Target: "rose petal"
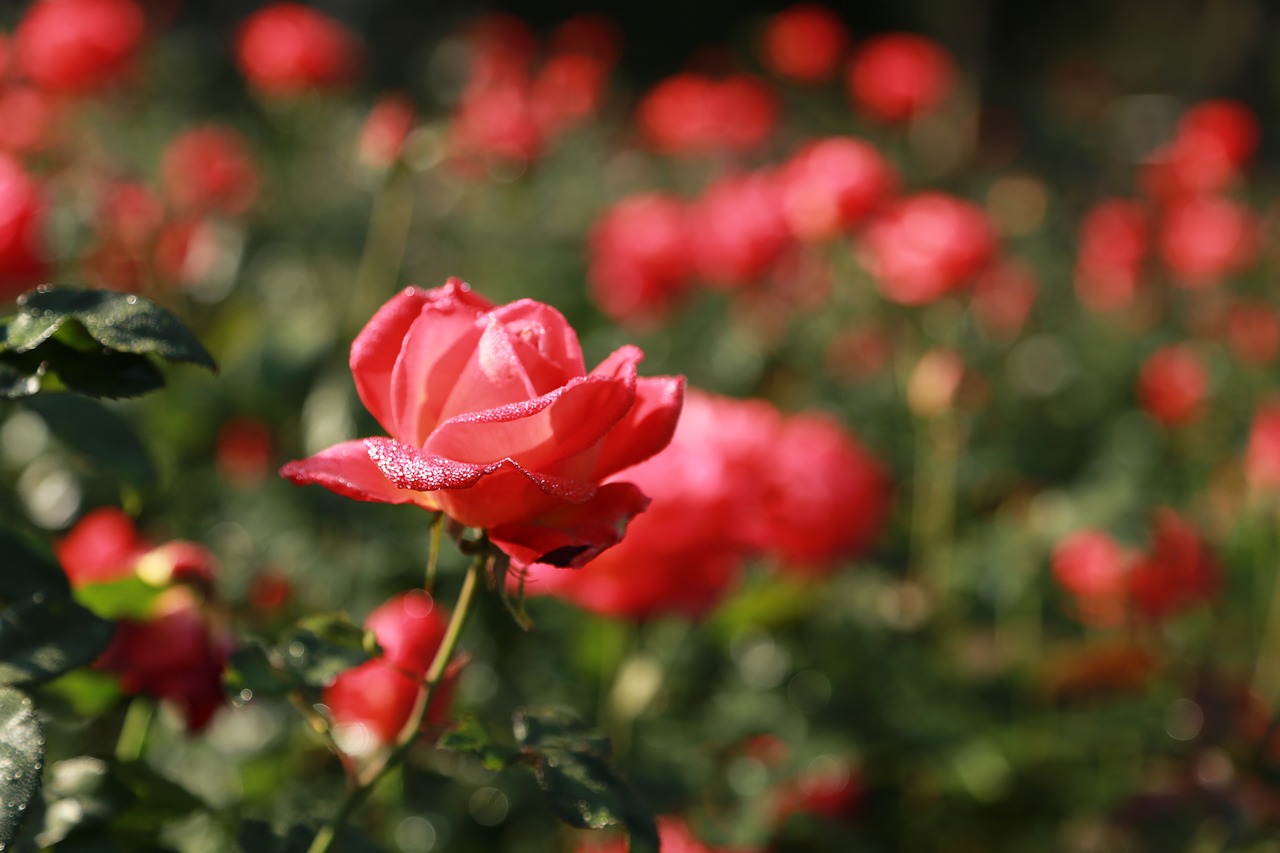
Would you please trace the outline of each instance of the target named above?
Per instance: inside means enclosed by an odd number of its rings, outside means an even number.
[[[648,498],[632,483],[611,483],[600,487],[591,499],[557,509],[531,521],[492,527],[489,532],[490,540],[511,557],[514,565],[524,567],[539,563],[561,567],[581,567],[606,549],[618,543],[622,538],[628,522],[648,505]]]
[[[560,312],[549,306],[526,298],[498,308],[493,312],[507,330],[514,349],[534,387],[534,396],[545,394],[586,373],[577,335]]]
[[[684,376],[641,378],[637,380],[635,402],[628,413],[604,438],[596,465],[596,478],[603,478],[643,461],[667,447],[675,431],[683,406],[685,383]]]
[[[309,458],[288,463],[280,469],[280,475],[297,484],[318,484],[342,496],[364,501],[394,503],[415,503],[432,510],[439,508],[429,496],[418,492],[401,490],[373,463],[364,440],[354,440],[335,445]]]
[[[453,374],[456,379],[448,396],[439,407],[439,420],[445,420],[466,412],[482,411],[530,399],[539,396],[515,351],[508,330],[494,314],[488,314],[476,346],[472,347],[468,358]]]
[[[364,440],[369,456],[388,480],[400,488],[417,492],[430,492],[430,499],[456,521],[467,526],[486,528],[524,518],[539,516],[562,504],[583,502],[594,494],[596,487],[593,482],[531,471],[509,458],[483,464],[473,464],[445,458],[387,438],[371,438]]]
[[[428,439],[425,449],[439,456],[480,464],[503,458],[514,458],[530,470],[551,470],[561,474],[560,467],[599,442],[634,405],[636,379],[634,361],[618,366],[619,376],[590,376],[578,378],[542,397],[492,409],[460,415],[443,423]],[[575,476],[589,476],[591,471],[572,471]]]
[[[441,412],[460,381],[473,381],[464,377],[464,370],[471,359],[484,332],[483,314],[464,309],[441,311],[429,303],[406,331],[390,380],[392,423],[382,423],[388,433],[419,447],[442,418]]]
[[[462,316],[476,316],[491,309],[493,305],[474,293],[460,280],[452,278],[442,287],[427,291],[417,288],[403,290],[379,309],[353,341],[350,358],[350,365],[359,395],[365,406],[388,432],[395,432],[392,408],[392,374],[410,328],[427,306],[444,316],[452,316],[456,311]]]

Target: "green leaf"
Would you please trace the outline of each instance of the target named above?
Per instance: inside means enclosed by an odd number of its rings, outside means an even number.
[[[158,356],[170,361],[192,363],[216,370],[216,364],[194,336],[177,318],[149,300],[135,295],[83,288],[45,285],[18,298],[19,312],[7,326],[0,347],[21,352],[36,348],[52,337],[57,337],[70,346],[84,349],[83,335],[104,346],[121,353]]]
[[[359,665],[381,653],[371,632],[366,632],[342,614],[327,614],[307,618],[301,621],[281,639],[277,651],[277,656],[281,666],[295,674],[304,684],[322,687],[331,684],[338,673]]]
[[[518,760],[520,756],[519,751],[493,742],[475,717],[466,716],[448,730],[441,734],[436,743],[437,748],[480,757],[485,768],[494,771],[503,770]]]
[[[266,697],[280,697],[305,687],[306,683],[293,671],[284,667],[279,659],[279,655],[275,654],[258,641],[249,641],[237,648],[230,656],[224,681],[232,693],[238,694],[247,689],[257,696]]]
[[[39,373],[33,374],[23,369],[19,369],[0,360],[0,399],[19,399],[36,394],[40,390],[41,378]]]
[[[28,400],[25,405],[41,416],[54,436],[68,448],[90,460],[95,468],[136,488],[145,488],[155,481],[156,471],[149,452],[130,423],[123,417],[98,402],[70,395],[48,395]]]
[[[119,580],[85,585],[76,590],[74,598],[95,614],[107,619],[118,619],[122,618],[145,619],[151,614],[153,603],[163,590],[147,583],[135,574]]]
[[[609,761],[610,746],[607,737],[581,723],[571,712],[557,708],[519,709],[514,716],[514,733],[522,748],[522,761],[530,766],[553,811],[565,822],[578,828],[597,829],[613,826],[624,826],[629,836],[629,849],[635,853],[657,853],[660,847],[654,816],[630,786],[619,776]]]
[[[604,758],[610,757],[612,748],[609,737],[603,733],[587,726],[571,711],[561,707],[546,706],[542,707],[517,709],[513,717],[513,727],[517,740],[523,747],[552,747],[596,754]]]
[[[44,754],[44,736],[31,699],[25,693],[12,688],[0,687],[0,847],[7,847],[16,835],[40,786]]]
[[[35,351],[23,352],[0,352],[0,363],[9,372],[15,371],[25,377],[24,381],[8,384],[8,399],[16,399],[40,392],[69,391],[95,397],[120,398],[139,396],[163,387],[164,378],[154,364],[144,356],[107,350],[84,353],[55,340],[45,344]]]
[[[46,807],[44,824],[36,840],[43,846],[58,844],[74,832],[81,830],[99,831],[109,823],[113,816],[133,802],[133,795],[124,784],[110,776],[108,763],[101,759],[85,756],[59,761],[51,766],[45,794]]]
[[[10,533],[0,530],[0,616],[0,684],[38,684],[93,661],[110,641],[112,626],[74,601],[66,577],[58,566]]]

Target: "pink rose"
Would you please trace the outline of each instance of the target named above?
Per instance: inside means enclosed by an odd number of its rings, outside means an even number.
[[[307,459],[286,464],[280,473],[297,484],[315,483],[357,500],[415,504],[444,513],[462,525],[487,529],[491,541],[522,565],[541,562],[562,566],[579,566],[619,540],[627,520],[645,508],[648,500],[633,483],[601,481],[657,452],[669,442],[682,404],[684,384],[682,377],[638,378],[636,368],[643,355],[636,347],[622,347],[587,375],[576,334],[556,309],[527,299],[495,307],[455,278],[431,291],[407,288],[382,307],[354,340],[350,361],[358,395],[390,436],[344,442]]]

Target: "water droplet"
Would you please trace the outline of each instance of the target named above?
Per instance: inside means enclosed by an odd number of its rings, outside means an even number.
[[[130,295],[126,297],[126,304],[133,305],[137,303],[137,297],[134,295]]]
[[[16,303],[20,306],[24,306],[27,302],[29,297],[28,294],[23,294],[17,298]]]

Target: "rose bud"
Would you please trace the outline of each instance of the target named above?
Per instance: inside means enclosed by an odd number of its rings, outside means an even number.
[[[409,719],[417,703],[423,679],[431,665],[445,635],[448,614],[437,608],[428,593],[417,590],[395,597],[374,610],[365,622],[365,629],[373,632],[383,652],[381,656],[340,674],[324,692],[323,701],[328,708],[342,740],[358,753],[394,742]],[[433,698],[427,721],[439,725],[447,719],[452,676],[446,678]]]
[[[662,193],[646,193],[625,198],[608,209],[592,228],[589,244],[589,285],[592,299],[602,311],[615,321],[643,323],[664,317],[689,288],[692,264],[687,211],[681,199]]]
[[[1216,559],[1193,527],[1173,510],[1162,509],[1157,512],[1154,521],[1154,539],[1152,551],[1138,560],[1130,574],[1130,594],[1136,611],[1149,618],[1157,620],[1191,608],[1212,597],[1220,586],[1221,570]]]
[[[1138,378],[1138,400],[1143,409],[1154,419],[1165,426],[1177,426],[1196,420],[1203,412],[1203,406],[1209,390],[1209,375],[1197,350],[1190,345],[1170,345],[1157,350],[1142,365]]]
[[[150,548],[140,536],[131,518],[119,509],[104,507],[87,512],[72,528],[65,537],[55,543],[54,552],[73,587],[116,581],[132,576],[135,564]]]
[[[241,72],[249,83],[265,95],[285,98],[296,97],[311,91],[331,91],[345,88],[355,80],[361,61],[362,48],[357,37],[336,20],[312,8],[299,3],[283,2],[262,7],[249,16],[240,27],[235,46],[236,60]]]
[[[831,79],[836,72],[849,41],[849,33],[839,16],[830,8],[818,4],[802,3],[787,8],[773,15],[767,22],[761,43],[761,58],[763,66],[774,74],[801,83],[820,83]]]
[[[19,68],[28,79],[46,91],[64,94],[82,94],[97,90],[119,80],[131,71],[146,32],[146,19],[141,7],[132,0],[40,0],[29,8],[14,33],[14,50]]]
[[[832,137],[807,145],[796,153],[780,172],[783,215],[792,234],[800,241],[810,243],[825,241],[853,228],[890,196],[896,184],[896,174],[875,147],[863,141],[849,137]]]
[[[957,70],[951,55],[936,42],[925,37],[909,33],[891,33],[873,37],[863,42],[856,52],[847,69],[846,83],[855,107],[878,120],[891,123],[904,122],[939,106],[948,96],[955,85]]]
[[[245,140],[238,132],[230,128],[216,125],[206,125],[188,130],[172,140],[162,155],[163,184],[167,198],[179,211],[200,213],[215,212],[231,216],[241,216],[251,207],[258,194],[258,174]]]

